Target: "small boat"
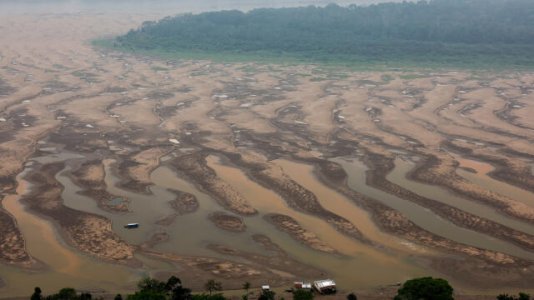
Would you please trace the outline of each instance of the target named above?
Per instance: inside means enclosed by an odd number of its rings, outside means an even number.
[[[314,289],[321,294],[332,294],[336,293],[336,283],[331,279],[326,279],[324,280],[320,280],[314,281],[313,286]]]
[[[310,283],[308,283],[301,281],[297,282],[294,282],[294,287],[295,289],[310,290],[312,289],[312,284]]]
[[[129,223],[125,225],[124,224],[124,228],[130,229],[137,228],[139,227],[139,223]]]

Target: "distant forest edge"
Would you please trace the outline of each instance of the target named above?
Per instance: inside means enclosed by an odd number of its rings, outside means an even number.
[[[235,10],[182,15],[165,18],[157,22],[144,22],[141,27],[115,39],[109,46],[124,50],[191,58],[268,59],[274,60],[283,59],[319,63],[330,63],[352,65],[382,65],[394,67],[409,65],[414,66],[444,67],[533,69],[534,65],[534,0],[432,0],[428,1],[377,4],[368,6],[351,5],[346,7],[331,4],[325,7],[313,7],[270,9],[256,9],[246,13]]]

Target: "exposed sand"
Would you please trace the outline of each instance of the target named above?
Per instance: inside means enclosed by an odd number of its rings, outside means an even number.
[[[514,244],[527,251],[533,251],[533,236],[507,227],[498,220],[489,220],[422,196],[385,180],[396,156],[417,161],[419,167],[409,178],[444,187],[470,200],[533,225],[534,207],[488,189],[457,174],[459,167],[515,187],[533,192],[534,128],[533,75],[527,72],[473,73],[465,71],[359,72],[315,66],[257,65],[253,63],[220,64],[207,61],[167,61],[91,48],[90,39],[124,33],[146,20],[157,19],[171,12],[157,12],[133,14],[116,12],[98,13],[84,11],[79,13],[1,15],[0,24],[0,182],[3,195],[0,210],[0,258],[2,263],[27,267],[38,266],[26,250],[23,236],[9,210],[21,196],[36,218],[49,217],[61,236],[46,234],[51,243],[66,241],[71,247],[104,261],[142,264],[134,259],[135,251],[178,267],[181,275],[198,283],[213,276],[231,285],[235,278],[260,284],[267,281],[274,285],[286,285],[296,278],[327,276],[335,266],[313,267],[293,254],[292,238],[321,254],[329,262],[334,252],[356,257],[372,248],[381,263],[386,260],[409,264],[416,269],[443,275],[469,292],[497,287],[532,289],[534,261],[449,240],[426,230],[396,210],[349,187],[342,168],[328,159],[343,156],[365,161],[370,168],[366,176],[369,185],[430,210],[437,217],[447,219],[458,226]],[[194,191],[208,195],[219,214],[208,214],[197,196],[174,187],[169,190],[177,196],[164,202],[169,211],[159,214],[156,229],[139,238],[139,245],[125,241],[136,231],[126,233],[113,225],[115,216],[131,213],[127,198],[118,206],[109,201],[119,197],[107,191],[106,169],[118,177],[120,187],[146,196],[154,193],[151,173],[163,164],[189,183]],[[211,227],[221,233],[248,237],[247,245],[226,245],[219,240],[190,245],[215,256],[159,250],[174,233],[171,228],[178,220],[203,213],[225,231]],[[55,177],[67,164],[74,167],[68,176],[103,210],[95,212],[78,211],[65,207],[61,186]],[[33,165],[28,171],[28,179],[35,186],[28,192],[15,178],[32,158],[51,152],[61,156],[64,150],[79,154],[78,159]],[[259,231],[251,230],[266,218],[277,226],[268,223]],[[144,267],[163,276],[166,272],[147,263]],[[410,270],[397,279],[404,279],[421,273]],[[365,278],[364,271],[358,269],[353,278]],[[291,160],[295,165],[281,163],[275,159]],[[277,207],[284,213],[271,215]]]

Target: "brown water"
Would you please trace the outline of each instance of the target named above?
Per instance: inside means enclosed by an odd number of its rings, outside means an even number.
[[[249,231],[255,231],[266,234],[285,251],[290,255],[301,261],[325,270],[334,277],[341,287],[369,287],[381,284],[398,282],[417,274],[428,274],[428,272],[415,265],[408,257],[399,253],[393,254],[386,254],[372,247],[360,243],[339,233],[335,229],[322,219],[291,209],[283,199],[272,191],[252,181],[238,168],[223,164],[217,156],[210,156],[207,160],[210,167],[214,169],[219,177],[230,184],[244,196],[259,212],[259,216],[245,219]],[[265,221],[260,217],[268,213],[280,213],[290,216],[299,222],[303,228],[315,233],[319,238],[335,249],[348,257],[340,257],[315,251],[295,241],[288,235],[279,231],[272,225]],[[293,173],[292,166],[288,165],[283,169]]]
[[[151,177],[155,185],[150,187],[151,195],[136,193],[117,187],[119,180],[111,170],[112,161],[105,161],[107,191],[115,195],[128,199],[130,212],[125,214],[116,214],[103,211],[97,207],[95,201],[87,197],[77,194],[81,189],[74,184],[67,176],[58,176],[59,181],[66,187],[63,193],[66,205],[73,208],[102,215],[112,220],[114,232],[130,243],[135,244],[140,244],[149,240],[154,233],[167,232],[170,239],[156,247],[157,250],[166,251],[178,254],[221,256],[204,247],[209,243],[217,243],[242,244],[245,250],[259,252],[260,248],[250,241],[247,236],[229,232],[220,229],[207,219],[210,213],[222,210],[219,204],[188,182],[176,176],[175,172],[164,166],[158,168],[152,172]],[[174,199],[175,195],[168,190],[168,188],[188,192],[196,196],[199,202],[199,210],[193,214],[178,216],[172,224],[165,226],[156,224],[156,222],[175,212],[168,202]],[[122,225],[137,221],[141,226],[135,230],[125,229]]]
[[[25,171],[16,177],[19,183],[16,194],[5,197],[2,203],[5,209],[14,216],[25,239],[28,252],[47,266],[46,270],[35,272],[26,271],[10,266],[3,265],[0,269],[0,277],[6,281],[7,285],[0,290],[0,294],[4,294],[12,296],[27,296],[31,294],[33,286],[41,286],[46,292],[57,291],[67,283],[71,286],[82,289],[99,288],[103,289],[124,290],[126,285],[132,284],[141,278],[140,271],[130,269],[126,267],[102,262],[91,258],[80,253],[65,245],[55,227],[50,221],[28,212],[20,201],[21,196],[27,193],[31,187],[29,183],[23,179]]]
[[[377,200],[402,213],[417,225],[435,234],[460,243],[491,250],[501,252],[528,259],[534,260],[534,253],[522,249],[514,245],[477,232],[465,229],[457,226],[449,221],[442,218],[436,215],[431,211],[411,202],[382,191],[371,187],[365,184],[366,172],[367,168],[362,162],[352,159],[337,158],[332,160],[340,164],[348,174],[348,183],[349,187],[358,192]]]
[[[387,177],[388,180],[422,196],[453,206],[470,213],[493,221],[507,226],[520,231],[534,235],[534,225],[512,218],[500,213],[494,209],[485,205],[460,197],[446,189],[438,186],[424,184],[407,179],[406,175],[415,168],[415,164],[399,158],[395,162],[395,168]]]
[[[55,177],[65,187],[62,196],[66,205],[72,208],[101,215],[113,221],[113,231],[132,244],[139,244],[149,240],[154,233],[168,232],[170,240],[155,247],[158,251],[180,254],[232,258],[213,252],[205,247],[211,242],[265,255],[265,250],[251,240],[253,234],[263,234],[268,236],[293,258],[322,269],[336,279],[341,288],[365,288],[402,281],[419,275],[439,275],[417,264],[409,254],[417,253],[435,254],[413,244],[381,232],[371,220],[369,215],[339,193],[324,186],[314,177],[312,166],[284,160],[274,161],[290,177],[316,194],[321,204],[331,211],[352,221],[367,237],[396,251],[392,254],[358,242],[338,232],[326,222],[320,218],[291,209],[283,199],[272,191],[252,181],[238,168],[225,164],[217,156],[209,156],[208,165],[215,170],[218,176],[236,189],[259,211],[259,215],[244,218],[247,228],[245,233],[233,233],[218,228],[206,218],[213,212],[225,210],[216,201],[189,182],[177,176],[175,171],[163,165],[152,172],[151,177],[155,185],[150,187],[151,195],[139,194],[117,187],[119,179],[112,171],[113,161],[107,160],[105,164],[107,190],[114,195],[128,199],[131,213],[110,213],[99,208],[94,200],[78,194],[80,190],[66,175],[70,166]],[[142,276],[157,271],[168,271],[176,268],[171,264],[153,260],[139,255],[135,256],[145,265],[135,270],[128,267],[105,263],[86,256],[65,245],[52,223],[26,211],[19,201],[20,196],[28,191],[29,185],[20,174],[18,178],[19,186],[16,195],[8,196],[3,202],[4,207],[15,217],[27,241],[28,251],[49,267],[46,271],[28,272],[9,266],[1,266],[0,275],[7,283],[0,293],[25,296],[31,292],[27,288],[38,285],[51,292],[67,285],[80,289],[98,288],[112,290],[125,290]],[[266,213],[280,213],[293,217],[306,229],[314,233],[323,241],[345,255],[338,256],[315,251],[295,240],[262,218]],[[156,221],[175,212],[167,203],[176,196],[167,189],[175,189],[196,195],[200,207],[195,213],[177,217],[169,226],[156,225]],[[382,202],[392,201],[409,211],[412,207],[390,195],[365,186],[365,168],[353,161],[340,160],[349,173],[349,185],[363,193],[381,197]],[[66,161],[81,157],[71,153],[60,153],[39,158],[39,162]],[[433,223],[436,216],[430,215],[417,216],[418,210],[408,216],[423,225]],[[465,239],[472,239],[476,243],[498,247],[479,236],[466,235]],[[136,230],[125,230],[122,225],[130,222],[138,222],[142,225]],[[451,234],[464,234],[448,224],[443,230],[453,230]],[[513,247],[508,250],[514,253]]]
[[[461,169],[457,169],[456,173],[467,180],[485,188],[486,189],[502,195],[516,201],[521,202],[534,208],[534,193],[492,178],[486,174],[494,170],[493,165],[478,161],[465,159],[458,156],[454,156],[456,160],[460,163],[460,166],[470,168],[476,171],[478,173],[474,173]]]
[[[118,179],[111,171],[111,161],[106,162],[106,181],[109,192],[128,199],[131,213],[125,214],[113,214],[101,211],[92,200],[75,193],[80,190],[65,176],[59,174],[58,178],[65,187],[64,198],[69,199],[66,204],[74,208],[103,215],[114,221],[113,230],[129,242],[137,244],[147,241],[155,232],[167,232],[171,240],[157,245],[155,249],[160,251],[188,255],[203,255],[224,258],[233,258],[206,250],[206,244],[217,243],[264,255],[264,250],[252,240],[251,236],[255,234],[263,234],[268,236],[289,254],[299,260],[326,270],[336,278],[340,287],[372,286],[386,282],[398,282],[419,274],[425,274],[423,270],[410,263],[408,256],[386,255],[369,246],[363,245],[339,233],[327,223],[318,218],[292,210],[278,195],[249,180],[239,169],[222,165],[217,157],[211,155],[208,159],[208,165],[216,170],[218,176],[232,185],[259,211],[260,215],[244,218],[248,230],[243,233],[233,233],[218,228],[207,218],[211,212],[225,210],[208,195],[200,191],[192,184],[178,177],[172,169],[164,166],[158,168],[150,175],[155,185],[150,188],[153,195],[140,195],[117,187]],[[276,212],[286,214],[293,217],[301,223],[303,227],[315,232],[321,238],[348,257],[339,257],[312,250],[296,241],[286,234],[278,230],[262,218],[263,214]],[[174,196],[167,188],[175,189],[196,195],[200,207],[197,212],[179,217],[169,226],[156,225],[156,221],[173,212],[168,203]],[[139,222],[142,226],[137,230],[125,230],[121,225],[129,222]],[[359,267],[362,272],[354,272]],[[363,271],[372,269],[376,271]]]
[[[302,186],[312,192],[317,198],[320,204],[328,210],[350,221],[368,238],[381,244],[402,250],[407,250],[414,251],[413,246],[406,245],[406,242],[399,238],[382,232],[371,219],[369,213],[356,205],[349,199],[337,192],[323,185],[314,175],[314,167],[311,165],[299,163],[287,160],[280,159],[273,162],[281,167],[290,177]]]

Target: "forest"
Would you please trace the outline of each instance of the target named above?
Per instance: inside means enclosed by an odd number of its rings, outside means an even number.
[[[310,6],[297,8],[257,9],[247,12],[235,10],[181,15],[165,18],[157,22],[146,21],[137,29],[115,39],[113,46],[124,50],[175,53],[197,52],[207,54],[224,54],[242,56],[286,57],[313,62],[329,62],[430,65],[528,67],[534,66],[534,1],[528,0],[433,0],[428,1],[393,3],[384,3],[367,6],[352,5],[344,7],[333,4],[323,7]]]

